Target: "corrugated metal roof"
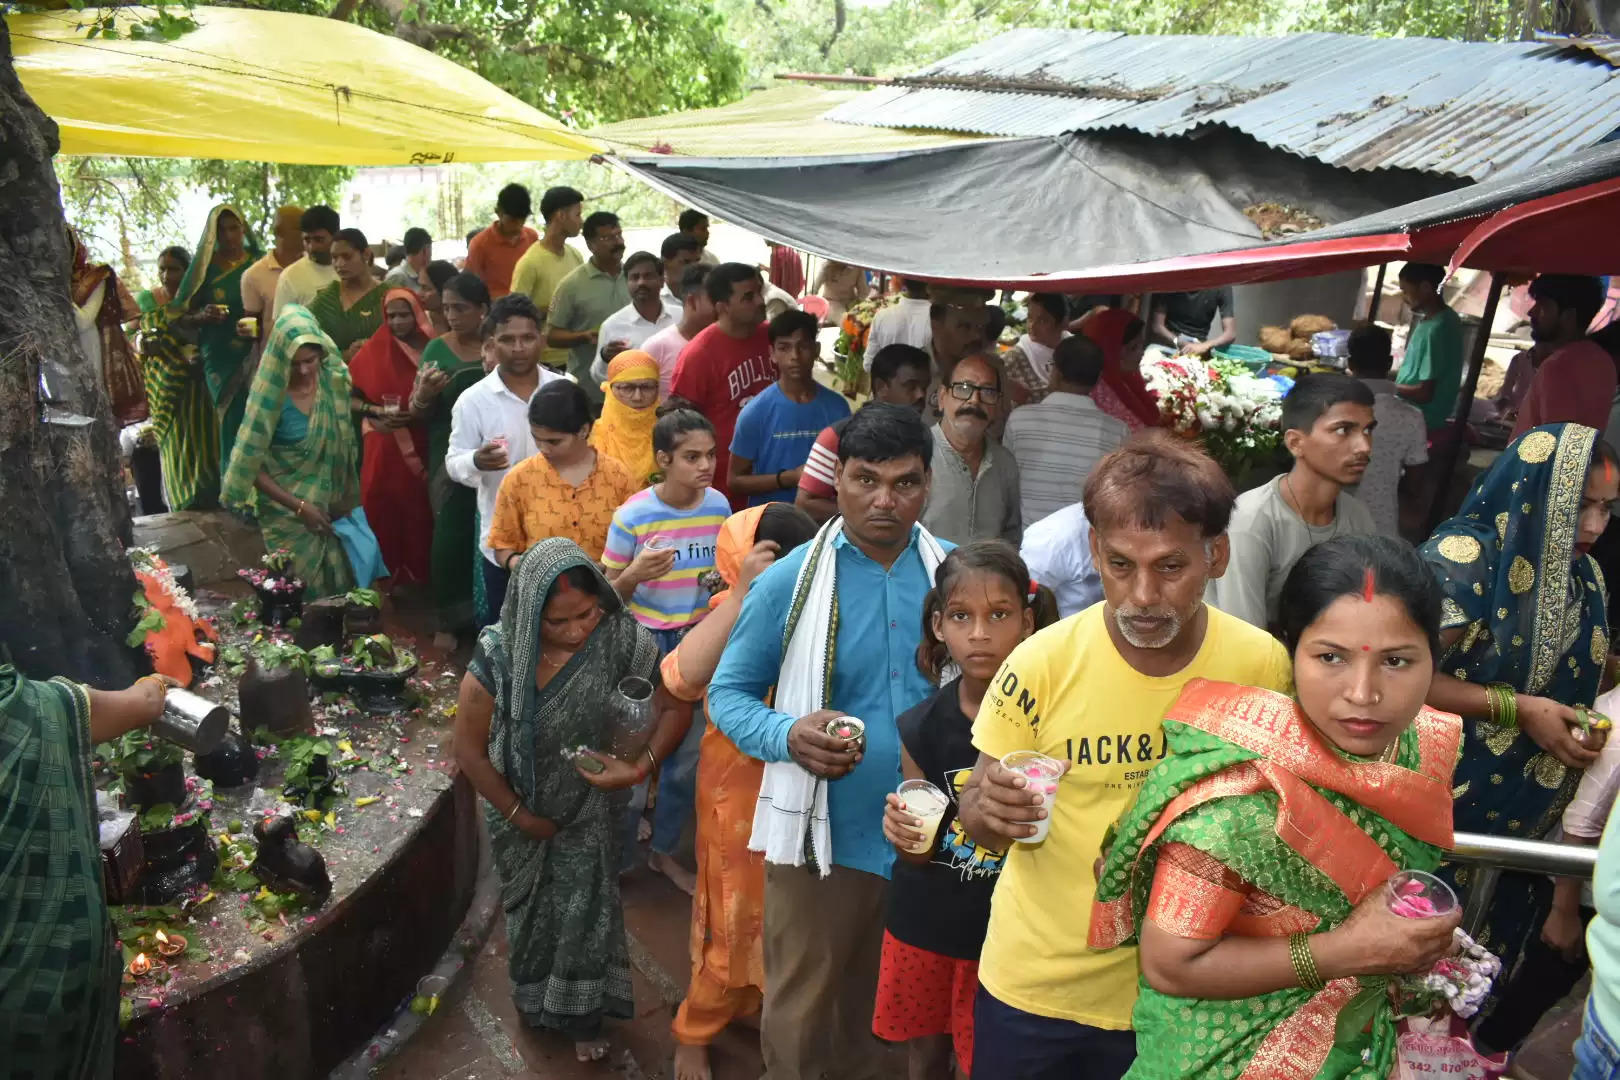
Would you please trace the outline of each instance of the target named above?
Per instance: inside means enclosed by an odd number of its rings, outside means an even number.
[[[1564,47],[1587,51],[1605,60],[1613,65],[1620,66],[1620,37],[1608,36],[1582,36],[1539,33],[1535,36],[1538,41],[1555,43]]]
[[[825,118],[847,124],[943,130],[1024,137],[1125,128],[1156,136],[1186,135],[1207,124],[1228,126],[1273,147],[1349,169],[1405,168],[1474,179],[1523,168],[1600,142],[1620,126],[1620,62],[1581,42],[1474,43],[1414,38],[1373,39],[1326,33],[1259,39],[1228,36],[1131,36],[1106,32],[1023,29],[1003,34],[836,108]]]

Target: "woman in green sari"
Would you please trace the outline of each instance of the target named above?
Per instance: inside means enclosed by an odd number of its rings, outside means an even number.
[[[331,265],[338,278],[318,291],[309,304],[309,310],[325,333],[337,346],[343,360],[347,363],[382,326],[386,288],[371,272],[372,263],[367,239],[359,229],[347,228],[335,234],[331,249]]]
[[[486,375],[482,360],[482,325],[490,304],[488,290],[474,273],[457,273],[440,287],[440,308],[450,330],[429,342],[421,356],[421,375],[411,401],[412,414],[427,418],[429,494],[435,513],[431,575],[439,622],[440,646],[454,648],[454,635],[474,625],[474,592],[482,588],[477,539],[477,505],[475,489],[451,481],[444,467],[451,427],[452,409],[462,393]]]
[[[212,509],[218,505],[220,469],[219,421],[202,371],[196,343],[199,318],[191,312],[176,312],[165,300],[144,310],[139,323],[143,376],[148,397],[150,429],[157,440],[167,502],[171,510]],[[158,261],[162,297],[177,295],[191,261],[189,253],[179,246],[164,249]]]
[[[621,680],[634,677],[657,686],[658,648],[593,562],[573,542],[555,537],[529,548],[515,570],[499,624],[484,629],[462,684],[456,718],[455,751],[460,767],[483,798],[506,920],[514,1001],[525,1024],[572,1038],[579,1061],[601,1060],[609,1049],[600,1032],[603,1019],[633,1017],[632,988],[618,884],[618,826],[632,789],[680,744],[691,712],[659,688],[651,701],[656,721],[637,737],[615,723],[612,704]]]
[[[324,334],[307,309],[291,303],[284,306],[269,335],[252,384],[241,431],[224,478],[223,499],[228,507],[246,507],[257,491],[258,517],[267,550],[290,550],[298,574],[312,596],[334,595],[385,576],[376,542],[361,508],[354,428],[349,416],[351,385],[348,372],[333,342]]]
[[[256,337],[238,333],[238,323],[245,315],[240,285],[243,273],[263,252],[238,210],[222,204],[211,210],[196,252],[167,309],[171,316],[189,316],[188,322],[194,325],[204,381],[218,419],[218,444],[217,459],[222,474],[228,462],[242,419],[252,369],[248,361]]]
[[[1386,976],[1425,973],[1449,951],[1461,913],[1406,919],[1389,911],[1385,881],[1400,869],[1434,870],[1451,839],[1450,782],[1461,734],[1459,719],[1424,707],[1438,649],[1440,593],[1421,560],[1407,544],[1384,537],[1351,535],[1308,550],[1291,571],[1281,597],[1282,638],[1294,657],[1297,700],[1269,691],[1201,680],[1190,681],[1163,723],[1170,753],[1151,773],[1135,806],[1122,818],[1101,866],[1090,943],[1097,948],[1139,942],[1143,979],[1133,1018],[1139,1054],[1127,1077],[1142,1080],[1245,1076],[1281,1080],[1386,1080],[1394,1064],[1395,1029]]]
[[[105,901],[95,795],[89,766],[93,746],[154,722],[164,708],[165,684],[160,676],[144,676],[126,691],[97,691],[61,678],[41,683],[22,676],[9,665],[0,665],[0,868],[0,1030],[0,1057],[6,1076],[85,1080],[111,1078],[118,1025],[122,962]]]

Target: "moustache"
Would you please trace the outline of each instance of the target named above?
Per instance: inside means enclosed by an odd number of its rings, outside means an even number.
[[[964,417],[975,417],[984,420],[988,422],[988,414],[974,406],[967,406],[958,410],[955,415],[959,418]]]

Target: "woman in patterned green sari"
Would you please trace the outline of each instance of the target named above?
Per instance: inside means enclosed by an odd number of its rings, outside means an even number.
[[[632,676],[657,685],[658,647],[591,560],[571,541],[554,537],[528,549],[514,572],[499,624],[483,630],[462,684],[456,719],[456,761],[484,800],[508,933],[514,1001],[526,1025],[560,1033],[573,1040],[579,1061],[601,1060],[609,1049],[600,1032],[603,1019],[633,1017],[632,989],[618,885],[618,827],[632,787],[644,780],[683,738],[691,711],[659,689],[652,700],[657,722],[635,740],[615,726],[612,704],[619,681]]]
[[[1439,592],[1413,549],[1389,537],[1340,537],[1309,550],[1290,573],[1281,598],[1282,635],[1294,658],[1297,701],[1270,691],[1200,680],[1190,681],[1163,724],[1171,753],[1151,773],[1136,804],[1121,820],[1101,868],[1090,943],[1097,948],[1139,942],[1143,984],[1133,1017],[1139,1055],[1127,1077],[1143,1080],[1246,1076],[1278,1080],[1386,1080],[1393,1066],[1395,1033],[1386,975],[1426,972],[1451,949],[1459,914],[1411,920],[1389,912],[1384,884],[1399,869],[1433,870],[1450,838],[1450,780],[1461,732],[1458,718],[1425,708],[1439,628]]]
[[[217,416],[219,445],[217,458],[221,475],[227,465],[241,423],[252,372],[249,360],[255,338],[238,333],[238,321],[245,316],[240,284],[243,273],[263,253],[240,213],[231,206],[221,205],[211,209],[197,251],[167,309],[171,317],[187,316],[196,329],[196,343],[202,364],[202,374]]]
[[[32,682],[8,665],[0,665],[0,868],[0,1031],[0,1058],[5,1076],[81,1080],[110,1079],[118,1026],[121,953],[114,938],[104,894],[95,793],[90,772],[92,746],[153,722],[162,711],[166,685],[158,676],[146,676],[124,691],[103,692],[61,679]]]
[[[196,342],[198,317],[189,312],[177,313],[165,303],[150,305],[140,317],[140,335],[143,375],[148,399],[150,429],[158,443],[166,499],[171,510],[212,509],[218,505],[220,470],[218,420],[200,365]],[[169,247],[161,253],[158,263],[164,297],[178,294],[191,257],[183,247]]]
[[[452,411],[461,394],[486,375],[481,356],[483,322],[489,311],[489,292],[476,274],[460,273],[445,281],[440,291],[440,307],[450,330],[429,342],[420,359],[423,372],[412,400],[412,412],[427,419],[429,494],[435,513],[431,573],[441,635],[453,635],[474,625],[474,600],[483,587],[477,538],[477,502],[475,489],[451,481],[443,465],[450,436]],[[453,649],[454,639],[438,643]]]
[[[223,499],[229,507],[245,507],[257,491],[258,518],[267,550],[290,550],[299,576],[312,596],[334,595],[386,575],[360,501],[354,429],[349,417],[351,386],[348,372],[336,348],[306,308],[291,303],[283,308],[269,335],[252,384],[241,431],[224,478]]]

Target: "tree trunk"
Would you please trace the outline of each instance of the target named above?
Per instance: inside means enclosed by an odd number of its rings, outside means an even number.
[[[133,675],[135,654],[123,642],[130,625],[135,582],[124,552],[131,528],[110,406],[100,374],[81,351],[69,296],[71,256],[52,158],[60,145],[56,125],[27,97],[14,70],[9,29],[0,17],[0,643],[20,669],[34,676],[62,674],[103,687],[125,685]],[[50,421],[41,396],[41,364],[48,359],[63,369],[64,401],[48,415],[67,412],[90,418],[87,424]]]

